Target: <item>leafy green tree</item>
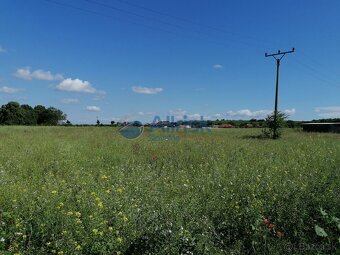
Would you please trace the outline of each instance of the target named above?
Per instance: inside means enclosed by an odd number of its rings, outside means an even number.
[[[21,107],[20,109],[20,104],[16,102],[10,102],[5,105],[2,105],[1,109],[0,110],[0,122],[1,124],[10,125],[20,125],[24,124],[24,111]]]
[[[265,118],[266,127],[263,131],[263,134],[268,137],[270,137],[274,139],[280,138],[282,135],[282,130],[281,130],[285,125],[285,121],[288,117],[288,115],[282,112],[278,111],[277,113],[276,122],[275,121],[275,114],[273,113],[267,116],[266,120]]]
[[[16,102],[10,102],[1,106],[0,111],[0,124],[5,125],[38,125],[36,124],[43,125],[57,125],[59,121],[66,119],[66,115],[60,110],[53,107],[47,109],[43,106],[39,105],[33,108],[26,104],[20,106],[20,104]]]
[[[45,113],[46,109],[45,106],[39,105],[38,105],[34,107],[34,111],[37,117],[37,124],[44,124],[45,118]]]
[[[23,111],[23,124],[26,125],[36,125],[37,123],[37,115],[33,108],[30,106],[26,104],[20,106]]]

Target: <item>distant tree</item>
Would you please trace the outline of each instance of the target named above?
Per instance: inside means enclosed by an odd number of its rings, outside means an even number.
[[[30,105],[24,104],[20,106],[23,110],[23,117],[24,125],[36,125],[37,123],[37,115],[33,108]]]
[[[26,104],[20,106],[20,104],[16,102],[10,102],[6,104],[1,106],[0,111],[0,124],[7,125],[35,125],[39,124],[50,125],[56,125],[60,121],[66,119],[66,115],[61,111],[53,107],[47,109],[43,106],[39,105],[33,108]]]
[[[60,110],[53,107],[49,107],[45,112],[44,116],[45,120],[45,124],[50,125],[56,125],[61,121],[65,120],[66,119],[66,115]]]
[[[115,123],[115,121],[111,121],[111,122],[112,127]]]
[[[68,119],[66,122],[67,125],[72,125],[72,124]]]
[[[37,105],[34,109],[35,114],[36,112],[37,118],[37,124],[48,125],[56,125],[61,121],[66,119],[66,115],[60,110],[53,107],[50,107],[46,109],[45,107],[41,105]]]
[[[46,110],[45,106],[39,105],[38,105],[34,107],[34,111],[37,117],[37,124],[44,124],[45,120],[45,114]]]
[[[1,124],[10,125],[23,125],[24,123],[24,111],[21,107],[20,109],[20,104],[16,102],[10,102],[5,105],[2,105],[1,109],[0,110],[0,122]]]
[[[100,125],[100,121],[98,119],[96,122],[98,126]]]
[[[284,125],[285,125],[285,121],[288,117],[288,115],[284,113],[279,111],[277,114],[277,123],[275,123],[274,116],[275,118],[274,113],[268,115],[265,121],[266,125],[266,127],[263,131],[263,133],[265,136],[273,138],[273,139],[280,138],[282,134],[281,130]],[[275,124],[276,126],[276,133],[274,132],[275,128]]]

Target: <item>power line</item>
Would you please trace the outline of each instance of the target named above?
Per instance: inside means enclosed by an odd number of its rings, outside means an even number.
[[[180,34],[177,30],[176,32],[157,27],[146,25],[142,23],[135,22],[130,20],[116,17],[116,16],[104,14],[105,13],[94,11],[95,10],[90,10],[73,5],[66,3],[54,0],[43,0],[47,2],[48,2],[65,7],[70,8],[77,10],[95,15],[104,17],[113,18],[118,21],[125,22],[135,25],[145,27],[152,30],[157,30],[165,32],[176,36],[181,35],[181,38],[190,36],[187,34],[189,33],[184,34]],[[220,41],[216,40],[212,41],[207,40],[207,38],[198,37],[197,35],[190,35],[193,38],[201,40],[205,40],[207,42],[214,44],[226,46],[225,42]],[[237,43],[243,43],[248,45],[249,46],[255,46],[253,44],[238,41],[233,39],[228,40]],[[137,16],[145,18],[146,16],[136,14],[136,15],[133,16],[139,15]],[[182,27],[179,26],[176,28],[180,28],[184,29],[186,28]],[[93,2],[95,1],[87,0],[83,1]],[[209,34],[205,33],[205,35],[212,36]]]
[[[134,16],[141,18],[152,20],[153,20],[160,23],[171,26],[179,28],[184,28],[178,25],[166,22],[162,20],[156,19],[152,17],[145,16],[134,12],[123,9],[113,6],[97,1],[93,0],[84,0],[84,1],[97,5],[110,9],[116,11],[121,12]]]
[[[138,17],[146,19],[151,20],[170,26],[185,30],[189,30],[187,28],[182,26],[161,20],[153,17],[149,17],[147,16],[120,8],[97,1],[93,0],[84,0],[84,1],[104,7],[112,10],[121,12]],[[239,43],[245,44],[249,46],[253,46],[255,45],[244,41],[232,39],[230,37],[228,40],[238,43]],[[192,30],[196,33],[202,34],[210,36],[211,35],[200,30]],[[215,28],[215,30],[220,31],[224,31]],[[229,34],[233,34],[236,35],[236,33],[233,33],[229,32]],[[203,26],[205,26],[199,23],[198,24],[198,25]],[[196,23],[194,22],[189,22],[192,23]],[[259,44],[258,47],[260,47]],[[156,12],[158,11],[153,11]]]
[[[339,82],[328,80],[329,79],[324,77],[326,76],[322,74],[318,69],[311,66],[310,65],[303,62],[297,58],[295,63],[297,63],[299,67],[303,67],[304,69],[309,71],[310,75],[311,75],[318,80],[322,82],[322,84],[328,86],[338,88],[340,88],[340,82]]]
[[[159,15],[163,16],[188,23],[202,27],[205,27],[211,30],[228,34],[241,37],[246,37],[249,39],[253,40],[257,40],[257,39],[251,36],[238,33],[219,28],[219,27],[214,26],[195,21],[185,18],[177,16],[172,15],[167,13],[161,12],[157,10],[143,6],[138,4],[123,0],[116,0],[116,1],[132,6],[151,12]],[[265,42],[268,44],[270,43]]]
[[[61,6],[65,7],[70,8],[95,15],[103,17],[112,18],[116,19],[117,21],[126,22],[134,25],[146,27],[146,28],[154,30],[159,30],[167,33],[176,34],[174,32],[160,28],[147,25],[132,21],[127,19],[119,18],[115,16],[111,15],[109,15],[99,12],[91,10],[90,10],[76,6],[66,3],[53,0],[43,0],[47,2],[48,2]]]
[[[328,71],[328,74],[332,74],[334,76],[338,78],[340,78],[340,73],[335,72],[330,70],[330,69],[320,62],[308,55],[302,52],[301,55],[304,56],[304,57],[309,59],[308,62],[311,63],[311,62],[320,67],[324,70]],[[318,69],[320,68],[315,68]],[[324,74],[326,74],[325,72]]]
[[[201,40],[204,40],[209,43],[214,44],[221,45],[225,46],[225,42],[217,40],[212,41],[205,38],[200,37],[196,35],[182,34],[177,31],[173,31],[159,27],[152,26],[142,23],[133,21],[112,15],[107,14],[93,10],[91,10],[80,7],[67,3],[54,0],[43,0],[60,6],[70,8],[84,12],[103,17],[112,18],[118,21],[127,23],[138,26],[141,26],[154,31],[160,31],[177,36],[186,37],[190,37]],[[172,18],[201,26],[209,27],[213,30],[223,32],[228,34],[237,35],[237,33],[230,32],[208,25],[198,22],[192,21],[188,19],[179,17],[172,15],[167,14],[150,8],[144,7],[140,5],[131,3],[123,0],[115,0],[117,1],[129,4],[130,5],[153,12],[157,14],[167,16]],[[83,0],[90,3],[98,5],[103,7],[114,10],[145,19],[153,20],[160,23],[171,26],[175,28],[186,29],[185,27],[181,26],[143,15],[105,4],[99,2],[94,0]],[[330,83],[338,84],[338,82],[331,82],[322,74],[318,68],[315,68],[298,60],[297,59],[297,63],[302,66],[306,69],[310,71],[314,77],[326,83],[331,86],[333,85]],[[246,42],[228,38],[229,42],[242,43],[252,47],[259,47],[253,44]],[[200,31],[194,31],[194,32],[210,36],[210,34],[204,33]]]

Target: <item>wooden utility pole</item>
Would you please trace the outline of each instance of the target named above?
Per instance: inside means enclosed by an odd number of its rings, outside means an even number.
[[[275,98],[274,117],[274,122],[273,139],[274,139],[278,138],[278,134],[277,130],[278,126],[277,120],[278,110],[278,93],[279,75],[279,71],[281,59],[285,56],[285,54],[291,53],[295,52],[295,48],[291,48],[293,49],[291,51],[281,52],[279,49],[278,52],[273,54],[269,54],[265,53],[265,57],[273,57],[276,61],[277,70],[276,79],[276,85]]]

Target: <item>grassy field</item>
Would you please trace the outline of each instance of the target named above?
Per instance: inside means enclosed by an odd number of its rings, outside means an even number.
[[[146,132],[140,139],[130,140],[122,138],[114,128],[104,127],[0,127],[0,254],[253,254],[327,254],[336,253],[340,242],[340,136],[336,134],[318,134],[306,133],[296,130],[286,130],[282,139],[276,141],[251,138],[262,131],[257,129],[219,129],[209,133],[180,133],[180,141],[149,141]]]

